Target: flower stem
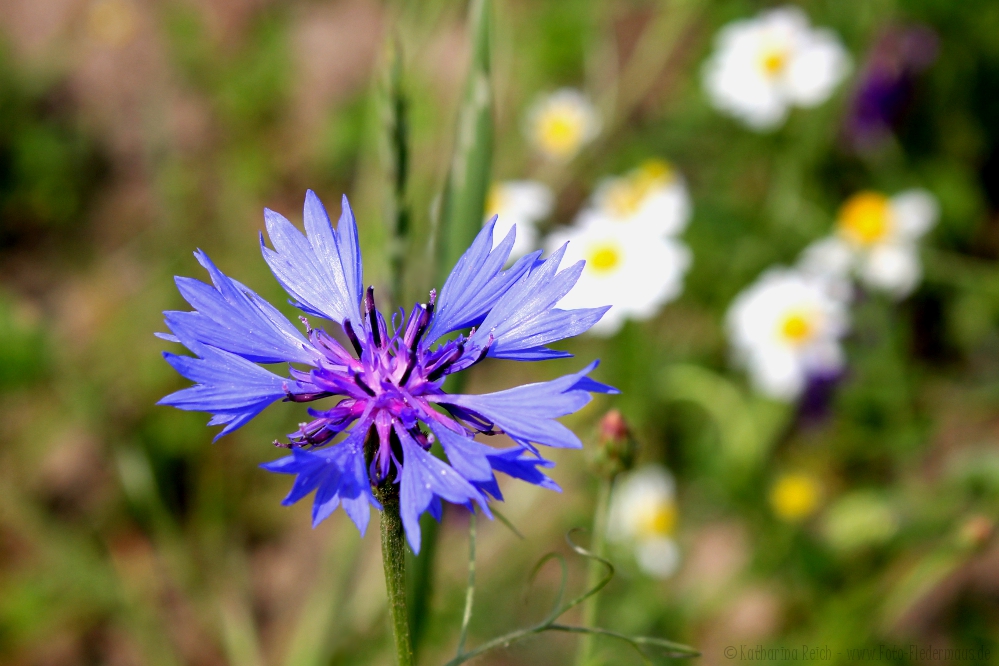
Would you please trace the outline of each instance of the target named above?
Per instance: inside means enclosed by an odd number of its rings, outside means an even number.
[[[603,558],[606,550],[606,533],[612,482],[610,478],[602,477],[600,483],[594,514],[590,551],[599,558]],[[583,606],[583,616],[582,627],[593,627],[597,619],[599,607],[599,594],[593,594],[586,599]],[[576,660],[576,666],[588,666],[590,663],[595,635],[586,632],[581,638]],[[600,559],[593,558],[589,561],[587,590],[597,586],[606,574],[606,568]]]
[[[405,537],[399,511],[399,491],[398,486],[387,481],[377,488],[378,498],[383,508],[380,527],[383,563],[389,610],[393,631],[395,649],[398,666],[413,666],[413,656],[406,604],[405,573]]]
[[[470,513],[469,532],[469,552],[468,581],[466,589],[466,598],[457,651],[457,655],[460,656],[464,653],[467,636],[468,628],[471,618],[473,609],[475,586],[475,576],[476,572],[475,563],[476,531],[476,515],[474,511]]]

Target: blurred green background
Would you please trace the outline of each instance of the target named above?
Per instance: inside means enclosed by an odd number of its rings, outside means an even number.
[[[850,663],[843,650],[890,644],[999,650],[999,543],[993,538],[999,490],[999,3],[983,0],[821,0],[800,3],[815,24],[836,30],[855,60],[854,72],[830,102],[794,112],[784,129],[757,135],[711,109],[701,86],[701,67],[719,27],[765,7],[750,1],[496,0],[494,8],[495,177],[541,178],[558,192],[553,224],[569,223],[598,180],[655,156],[671,160],[687,178],[695,212],[684,238],[695,256],[683,296],[649,322],[630,323],[613,339],[581,338],[568,346],[582,358],[601,357],[601,374],[624,394],[597,400],[568,423],[589,443],[604,410],[620,408],[641,443],[640,461],[663,461],[677,476],[681,569],[668,581],[649,580],[625,562],[602,596],[600,624],[619,631],[663,636],[697,646],[704,664],[726,663],[725,646],[830,646],[833,662]],[[313,187],[335,213],[341,192],[350,195],[357,212],[368,283],[388,280],[388,190],[379,92],[391,35],[398,34],[411,106],[411,236],[405,294],[415,300],[431,286],[427,237],[431,210],[446,176],[469,51],[464,2],[353,0],[0,0],[0,663],[15,665],[392,664],[376,528],[362,540],[341,511],[313,531],[308,504],[279,505],[291,482],[256,466],[278,456],[269,443],[302,418],[296,406],[280,405],[213,446],[205,416],[153,405],[183,383],[160,357],[161,310],[184,308],[173,275],[203,276],[190,252],[204,248],[224,270],[279,305],[286,299],[258,255],[264,205],[299,220],[304,190]],[[854,307],[854,331],[846,341],[849,371],[817,417],[756,396],[730,364],[722,318],[732,298],[770,264],[791,262],[804,245],[826,233],[842,200],[860,188],[897,189],[924,186],[941,200],[942,219],[923,244],[924,283],[902,304],[871,297]],[[585,453],[558,451],[553,475],[563,494],[508,483],[503,511],[525,539],[497,523],[479,523],[479,586],[471,645],[543,616],[557,581],[547,570],[525,598],[532,563],[549,550],[569,553],[562,535],[590,523],[596,487]],[[886,30],[916,24],[930,27],[940,39],[937,61],[914,80],[906,111],[883,146],[859,153],[846,144],[841,127],[863,63]],[[533,159],[521,131],[523,112],[537,94],[563,86],[587,90],[604,114],[604,132],[578,159],[558,170]],[[454,651],[464,595],[467,517],[446,512],[437,552],[435,585],[420,651],[421,664],[443,663]],[[774,515],[767,494],[782,473],[805,471],[823,488],[815,515],[791,524]],[[571,664],[577,638],[548,634],[480,659],[483,664]],[[553,377],[580,363],[484,364],[471,376],[471,392]],[[617,643],[597,643],[606,664],[641,663]],[[570,557],[571,585],[582,585],[586,563]]]

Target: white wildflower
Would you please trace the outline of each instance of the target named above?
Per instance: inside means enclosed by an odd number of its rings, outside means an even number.
[[[911,189],[890,197],[878,192],[866,191],[854,195],[843,204],[837,218],[836,235],[816,241],[803,252],[801,263],[802,269],[809,273],[835,280],[845,278],[852,272],[868,287],[901,298],[912,292],[919,283],[922,273],[918,252],[918,241],[937,221],[939,211],[936,199],[925,190]]]
[[[776,399],[790,400],[800,396],[809,377],[839,372],[843,364],[843,355],[839,340],[847,328],[846,304],[830,295],[824,284],[798,271],[785,269],[771,269],[741,293],[731,305],[727,314],[727,327],[737,362],[746,366],[754,383],[760,391]]]
[[[500,243],[511,227],[516,224],[516,240],[510,257],[520,257],[535,249],[538,243],[537,223],[545,219],[551,212],[554,202],[554,196],[550,188],[540,182],[525,180],[521,181],[506,181],[493,184],[486,201],[486,216],[484,222],[496,215],[498,219],[494,228],[494,245]]]
[[[765,11],[755,18],[736,21],[723,28],[717,36],[715,52],[704,66],[705,85],[713,104],[719,109],[740,119],[752,128],[760,131],[774,128],[783,123],[791,106],[812,107],[826,101],[850,69],[850,58],[837,36],[828,29],[811,29],[807,16],[798,8],[789,6]]]
[[[563,162],[572,159],[582,147],[593,140],[599,133],[601,124],[598,112],[588,98],[580,91],[569,88],[563,88],[538,99],[528,112],[525,131],[533,148],[551,160]]]
[[[671,164],[661,159],[650,159],[626,175],[606,179],[597,189],[593,197],[593,208],[583,214],[582,224],[591,217],[601,217],[617,223],[640,227],[650,235],[676,235],[684,230],[689,220],[691,208],[689,197],[684,181]]]
[[[587,262],[575,286],[560,302],[560,307],[567,309],[608,305],[613,306],[591,330],[598,335],[611,335],[617,332],[627,318],[642,320],[651,318],[666,303],[676,298],[682,291],[684,276],[691,263],[691,253],[685,245],[672,238],[649,234],[637,227],[617,224],[603,216],[589,216],[586,222],[555,233],[548,240],[548,250],[555,250],[564,243],[569,242],[564,261],[566,265],[582,259]]]
[[[680,562],[679,548],[673,538],[678,515],[675,499],[675,486],[673,478],[666,469],[658,465],[648,465],[621,477],[616,482],[612,494],[608,520],[608,537],[611,541],[632,548],[639,567],[648,574],[657,578],[667,578],[675,572]]]

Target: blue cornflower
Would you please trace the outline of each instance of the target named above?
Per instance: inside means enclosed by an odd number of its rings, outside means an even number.
[[[375,306],[373,288],[362,288],[362,267],[355,220],[346,197],[336,230],[317,196],[309,190],[304,204],[305,236],[281,214],[265,209],[265,222],[273,250],[260,238],[265,262],[302,312],[339,323],[350,348],[302,317],[305,333],[249,288],[223,274],[201,250],[194,254],[211,277],[212,286],[192,278],[176,277],[178,288],[195,312],[166,311],[164,320],[172,333],[159,336],[184,345],[195,357],[163,353],[168,363],[196,384],[165,397],[159,403],[213,414],[209,425],[226,425],[215,439],[239,428],[275,401],[308,402],[330,398],[339,400],[326,409],[308,409],[312,418],[287,437],[291,455],[263,465],[268,471],[298,475],[284,504],[293,504],[315,490],[313,525],[318,524],[341,505],[363,534],[368,523],[370,507],[381,508],[371,489],[384,482],[399,483],[400,515],[413,552],[420,551],[419,517],[428,509],[439,521],[444,500],[472,508],[475,502],[491,518],[486,495],[502,500],[495,471],[558,491],[558,486],[540,470],[554,465],[541,457],[535,445],[580,449],[580,439],[554,419],[575,412],[589,402],[591,392],[613,393],[617,390],[586,377],[596,363],[563,378],[482,395],[448,394],[441,389],[445,378],[488,357],[528,361],[571,356],[545,347],[550,343],[582,333],[599,320],[608,307],[564,311],[554,307],[576,282],[584,262],[558,271],[565,246],[543,261],[536,251],[504,270],[515,240],[515,228],[493,249],[493,220],[486,225],[448,277],[438,299],[432,290],[428,302],[392,315],[391,328]],[[479,442],[473,436],[506,433],[517,445],[502,450]],[[288,376],[280,376],[260,364],[288,363]],[[447,463],[429,452],[433,441],[440,441]]]

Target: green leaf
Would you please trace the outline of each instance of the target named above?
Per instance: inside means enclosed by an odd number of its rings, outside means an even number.
[[[491,76],[490,16],[491,6],[490,0],[472,0],[470,11],[470,32],[472,36],[471,60],[463,102],[459,111],[454,151],[442,198],[442,205],[436,239],[438,283],[442,284],[447,275],[481,228],[487,195],[491,180],[491,165],[494,136],[493,117],[493,96]]]
[[[404,290],[406,268],[405,260],[411,222],[411,214],[407,196],[410,154],[409,98],[404,85],[402,46],[397,36],[389,44],[386,70],[379,101],[383,127],[383,149],[386,155],[386,177],[389,193],[386,203],[386,215],[390,228],[389,253],[391,298],[396,307],[406,302]]]
[[[691,364],[675,364],[665,369],[660,378],[660,396],[667,400],[686,401],[698,405],[707,413],[718,428],[724,465],[733,472],[748,472],[756,469],[765,462],[779,434],[786,425],[792,413],[785,405],[747,395],[728,379],[707,369]]]

